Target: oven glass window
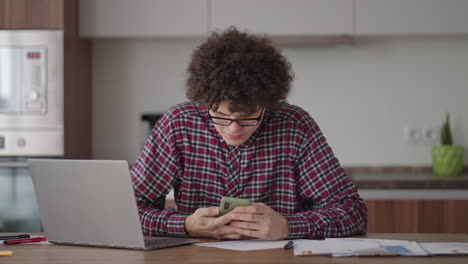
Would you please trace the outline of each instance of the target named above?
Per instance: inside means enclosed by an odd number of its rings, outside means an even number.
[[[22,103],[21,100],[21,49],[13,47],[0,47],[0,113],[17,113],[21,112]]]

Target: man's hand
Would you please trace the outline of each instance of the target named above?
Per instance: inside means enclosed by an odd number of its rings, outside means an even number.
[[[286,218],[268,206],[262,203],[254,203],[250,206],[239,206],[225,216],[231,216],[230,227],[236,227],[236,232],[243,236],[254,237],[266,240],[278,240],[286,238],[289,233],[289,226]]]
[[[197,209],[194,213],[186,218],[185,223],[185,229],[188,234],[192,237],[206,237],[220,239],[239,239],[243,236],[235,231],[238,229],[228,225],[231,221],[234,215],[228,214],[220,217],[216,217],[219,213],[219,207],[210,207],[206,208],[201,208]]]

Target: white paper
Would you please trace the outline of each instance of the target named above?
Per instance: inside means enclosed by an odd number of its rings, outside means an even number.
[[[295,243],[294,248],[294,256],[320,255],[338,253],[348,253],[365,250],[379,250],[380,246],[376,241],[356,241],[340,239],[332,239],[318,240],[304,240],[299,243]]]
[[[208,247],[212,247],[231,250],[247,251],[256,250],[272,249],[277,248],[282,248],[289,240],[276,241],[256,240],[237,240],[235,241],[225,241],[221,242],[203,243],[196,243],[195,245]],[[293,240],[295,244],[297,240]]]
[[[396,253],[401,256],[427,256],[428,254],[419,244],[413,241],[403,240],[381,239],[375,239],[353,238],[342,238],[343,240],[360,242],[358,241],[374,241],[378,243],[383,250],[383,252],[392,252]]]
[[[453,255],[468,255],[468,243],[453,243],[447,242],[443,243],[439,243],[433,242],[435,243],[419,243],[419,244],[422,248],[428,252],[433,255],[444,255],[448,254]]]

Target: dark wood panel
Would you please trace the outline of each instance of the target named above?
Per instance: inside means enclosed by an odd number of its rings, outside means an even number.
[[[398,202],[394,204],[393,213],[395,215],[394,220],[395,225],[392,232],[398,232],[398,230],[404,230],[405,233],[410,233],[417,232],[418,224],[417,217],[418,215],[417,206],[418,208],[417,201],[409,201],[405,202]]]
[[[448,233],[464,233],[468,234],[468,200],[448,200],[450,201],[445,201],[444,206],[444,223],[443,221],[444,230]]]
[[[64,26],[64,11],[63,0],[0,0],[0,29],[62,29]]]
[[[409,233],[468,233],[468,200],[368,200],[366,203],[368,207],[368,232],[381,232],[398,233],[402,232]]]
[[[91,71],[92,67],[91,52],[92,49],[90,40],[79,38],[79,0],[65,0],[65,59],[64,63],[65,67],[65,158],[76,159],[90,159],[92,154],[91,151],[91,103]]]
[[[417,232],[433,233],[439,233],[443,232],[445,228],[443,224],[444,220],[446,217],[444,210],[445,201],[439,200],[429,200],[427,201],[419,201],[417,206],[418,214],[417,218],[418,222],[418,227]]]
[[[417,220],[417,207],[415,201],[410,201],[402,203],[390,200],[380,200],[378,201],[366,201],[368,208],[368,231],[373,230],[380,230],[381,232],[390,233],[399,232],[396,230],[403,230],[408,233],[416,232],[417,226],[416,218]]]

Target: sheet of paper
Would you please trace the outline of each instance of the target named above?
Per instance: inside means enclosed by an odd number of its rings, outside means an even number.
[[[355,241],[342,239],[338,239],[330,238],[332,239],[318,240],[304,240],[299,243],[295,243],[294,248],[294,256],[320,255],[330,254],[337,253],[349,253],[358,251],[369,250],[380,250],[380,245],[375,241]]]
[[[433,242],[431,243],[418,243],[421,247],[432,255],[447,255],[445,254],[454,255],[468,255],[468,243],[451,243],[447,242],[443,243],[437,243]]]
[[[374,239],[352,238],[342,238],[343,240],[360,242],[358,241],[374,241],[378,243],[382,249],[386,252],[391,252],[396,253],[401,256],[427,256],[428,254],[424,249],[419,246],[419,244],[413,241],[402,240],[380,239]]]
[[[212,247],[231,250],[247,251],[256,250],[272,249],[277,248],[282,248],[289,240],[274,241],[256,240],[237,240],[235,241],[225,241],[221,242],[203,243],[198,243],[194,245],[209,247]],[[298,240],[293,240],[295,245]]]

